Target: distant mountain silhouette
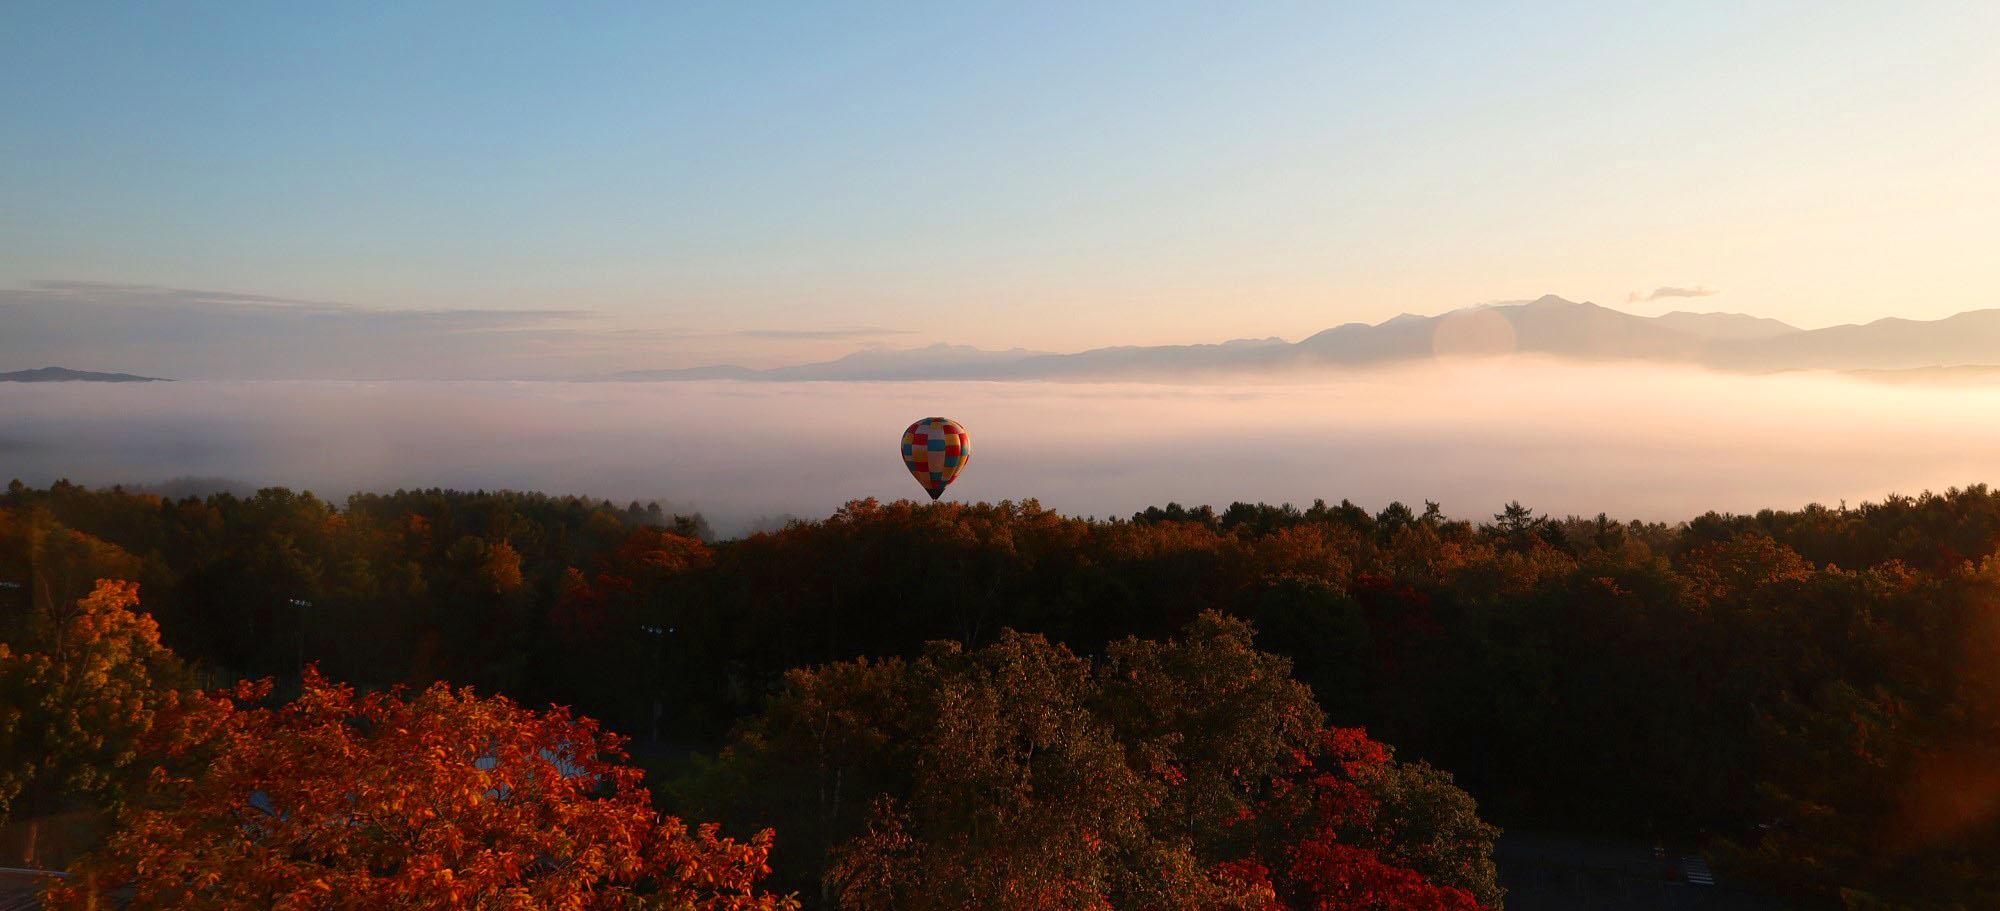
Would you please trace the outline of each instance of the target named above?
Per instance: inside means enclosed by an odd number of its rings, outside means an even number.
[[[1304,369],[1356,367],[1432,359],[1524,354],[1594,362],[1640,361],[1694,364],[1747,373],[1802,369],[1891,370],[2000,363],[2000,309],[1975,311],[1936,321],[1886,320],[1807,331],[1775,320],[1740,314],[1677,312],[1651,318],[1549,295],[1533,300],[1488,304],[1428,317],[1407,313],[1378,324],[1352,323],[1331,328],[1292,344],[1276,338],[1237,340],[1218,344],[1108,347],[1067,354],[987,350],[947,344],[908,350],[869,350],[830,362],[760,370],[727,366],[621,373],[616,379],[873,380],[965,379],[1004,380],[1173,379],[1195,374],[1262,374]]]
[[[108,373],[76,370],[55,366],[41,368],[0,373],[0,382],[65,382],[74,381],[97,382],[160,382],[169,380],[121,373]]]
[[[1665,327],[1712,339],[1740,340],[1769,338],[1802,332],[1798,328],[1777,320],[1730,313],[1676,311],[1654,318],[1655,322]]]
[[[1711,352],[1707,362],[1724,368],[1757,371],[1788,369],[1886,370],[1976,365],[2000,363],[2000,308],[1966,312],[1940,320],[1926,321],[1886,318],[1862,325],[1843,325],[1762,340],[1727,343]]]

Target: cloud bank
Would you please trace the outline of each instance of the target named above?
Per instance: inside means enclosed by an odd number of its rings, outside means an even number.
[[[894,445],[911,420],[936,413],[963,421],[973,434],[974,460],[947,495],[965,499],[1034,498],[1069,513],[1124,516],[1149,504],[1352,500],[1371,509],[1435,498],[1454,516],[1482,518],[1513,498],[1550,512],[1680,521],[1710,509],[1741,511],[1868,499],[1989,480],[2000,461],[2000,385],[1951,392],[1807,374],[1755,377],[1673,368],[1466,362],[1352,373],[1336,382],[1279,385],[974,383],[859,383],[183,382],[167,384],[0,385],[0,466],[34,484],[65,476],[90,485],[207,476],[313,490],[322,495],[412,486],[507,487],[690,504],[729,532],[774,515],[823,516],[849,498],[917,496]]]
[[[1636,303],[1678,298],[1697,298],[1715,295],[1719,291],[1704,286],[1688,287],[1662,286],[1649,293],[1634,292],[1628,295],[1627,303]]]
[[[913,330],[893,329],[877,327],[853,327],[828,329],[779,329],[743,330],[727,334],[744,338],[778,340],[840,340],[873,338],[916,334]]]
[[[770,328],[733,331],[692,331],[623,323],[604,313],[582,309],[379,309],[266,295],[99,282],[43,281],[0,293],[0,371],[55,366],[190,379],[547,379],[591,376],[685,360],[725,342],[783,348],[805,344],[884,338],[912,333],[878,326]]]
[[[25,367],[52,365],[114,370],[188,379],[353,378],[415,379],[455,376],[549,375],[574,365],[558,365],[565,343],[577,341],[592,314],[580,310],[374,309],[261,295],[86,282],[38,282],[25,289],[0,289],[0,363]]]

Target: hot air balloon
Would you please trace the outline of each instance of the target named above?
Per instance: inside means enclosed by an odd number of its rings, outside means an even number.
[[[941,417],[926,417],[912,424],[903,434],[901,446],[902,458],[907,468],[935,502],[967,463],[970,457],[969,436],[960,423]]]

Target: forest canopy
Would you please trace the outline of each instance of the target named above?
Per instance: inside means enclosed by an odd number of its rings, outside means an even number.
[[[2000,903],[2000,783],[2000,618],[2000,495],[1980,486],[1857,506],[1700,517],[1678,525],[1543,516],[1515,503],[1478,522],[1447,517],[1438,505],[1157,507],[1114,521],[1064,517],[1031,501],[984,504],[854,501],[831,516],[732,541],[709,541],[699,520],[636,504],[507,492],[401,491],[330,502],[284,489],[177,499],[62,483],[38,489],[15,483],[0,499],[0,691],[0,788],[13,830],[42,819],[42,861],[95,858],[144,802],[172,798],[147,784],[169,763],[153,732],[240,681],[272,678],[272,692],[236,709],[277,724],[302,692],[424,695],[439,683],[519,706],[560,706],[620,734],[663,816],[716,821],[739,840],[704,849],[728,857],[770,827],[771,887],[817,907],[902,907],[975,889],[1035,903],[1019,871],[1038,870],[1104,907],[1161,907],[1162,892],[1291,908],[1358,906],[1322,885],[1369,881],[1385,907],[1495,906],[1490,825],[1703,840],[1723,871],[1795,901],[1939,908]],[[1022,779],[1055,789],[1089,783],[1089,801],[1002,786]],[[105,734],[67,745],[62,718],[90,718]]]

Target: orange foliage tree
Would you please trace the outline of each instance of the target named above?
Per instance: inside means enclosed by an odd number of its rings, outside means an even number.
[[[773,836],[768,830],[743,843],[720,837],[712,824],[693,829],[652,809],[639,770],[623,765],[622,739],[560,708],[540,712],[440,684],[410,695],[399,692],[361,694],[308,672],[300,698],[278,708],[259,707],[269,684],[194,703],[181,717],[184,727],[206,733],[168,746],[147,794],[124,813],[117,833],[47,897],[54,908],[88,908],[101,890],[129,890],[132,908],[438,908],[683,909],[687,911],[779,911],[796,903],[758,891]]]
[[[138,585],[102,579],[92,594],[50,616],[37,611],[16,647],[0,642],[0,822],[12,817],[27,821],[28,840],[23,862],[38,862],[35,834],[41,817],[81,806],[115,805],[128,784],[144,777],[139,747],[153,735],[161,714],[178,703],[185,669],[161,643],[158,626],[149,615],[137,611]]]

